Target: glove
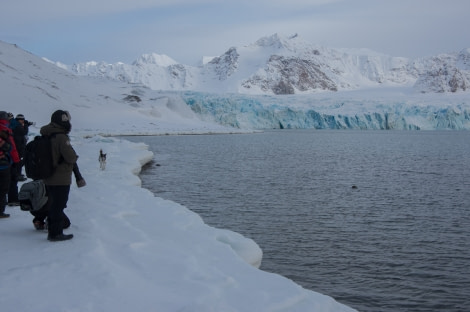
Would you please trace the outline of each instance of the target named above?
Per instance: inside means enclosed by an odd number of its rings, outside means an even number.
[[[86,186],[86,181],[82,178],[83,179],[76,180],[76,183],[79,188]]]

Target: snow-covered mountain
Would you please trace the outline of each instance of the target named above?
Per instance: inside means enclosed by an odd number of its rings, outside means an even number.
[[[393,57],[365,49],[332,49],[313,45],[303,40],[297,35],[287,37],[276,34],[260,39],[254,43],[243,47],[231,47],[224,54],[196,67],[177,63],[166,56],[143,56],[131,64],[118,63],[112,64],[91,62],[72,65],[68,68],[75,73],[81,75],[106,77],[132,83],[141,83],[155,90],[199,91],[204,92],[252,94],[298,94],[325,91],[339,91],[358,90],[371,87],[414,86],[418,92],[447,92],[468,91],[470,76],[468,61],[470,57],[470,50],[466,49],[459,53],[445,54],[434,57],[412,60],[401,57]]]
[[[423,93],[430,92],[440,93],[449,92],[470,91],[470,49],[464,49],[460,53],[448,54],[444,54],[424,60],[423,59],[421,72],[414,87],[418,91]]]
[[[177,95],[152,90],[140,84],[130,84],[112,80],[93,77],[80,77],[16,46],[0,41],[0,88],[2,96],[2,102],[0,109],[11,112],[15,115],[19,113],[24,114],[28,120],[36,122],[38,127],[49,122],[51,113],[58,109],[67,109],[71,111],[73,118],[73,133],[86,135],[96,133],[108,135],[131,134],[157,134],[166,133],[170,134],[220,132],[231,132],[235,130],[209,122],[204,121],[186,105],[184,101]],[[149,55],[141,61],[168,65],[172,59]]]
[[[67,106],[74,114],[74,131],[79,133],[128,134],[195,133],[249,131],[255,129],[307,128],[326,129],[470,129],[470,93],[467,88],[468,50],[454,56],[441,56],[413,63],[401,58],[393,58],[363,50],[351,52],[308,47],[297,38],[284,38],[272,36],[240,49],[232,48],[223,55],[212,59],[199,67],[191,67],[177,63],[169,57],[153,54],[144,55],[132,65],[122,64],[89,63],[73,66],[83,76],[75,74],[10,44],[0,42],[0,84],[4,110],[25,114],[40,124],[48,122],[51,111]],[[453,82],[455,92],[418,92],[412,87],[416,80],[422,85],[442,86],[441,80]],[[434,75],[430,64],[442,64],[435,68],[448,68]],[[290,81],[290,72],[300,72],[302,79]],[[303,89],[310,90],[294,94],[275,95]],[[258,66],[267,60],[269,64],[267,68]],[[266,52],[283,50],[283,55]],[[313,60],[307,61],[306,55],[310,55]],[[213,91],[187,91],[205,89]],[[359,57],[367,52],[367,57]],[[253,74],[254,67],[259,69]]]

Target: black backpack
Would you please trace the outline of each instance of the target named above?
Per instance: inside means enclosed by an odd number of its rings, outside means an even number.
[[[33,141],[31,141],[26,145],[24,157],[24,165],[26,174],[28,178],[35,180],[44,179],[48,178],[53,175],[55,169],[53,163],[51,140],[51,136],[36,136]]]

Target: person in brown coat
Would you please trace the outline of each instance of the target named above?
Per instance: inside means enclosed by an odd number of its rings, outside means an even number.
[[[63,211],[67,205],[68,198],[72,181],[72,175],[73,169],[78,157],[71,145],[69,135],[71,128],[71,116],[67,111],[61,110],[57,110],[52,114],[50,123],[42,127],[40,131],[41,135],[50,136],[51,140],[53,161],[55,170],[52,176],[44,180],[48,196],[51,201],[48,214],[48,241],[59,241],[68,240],[73,238],[73,234],[63,234]]]

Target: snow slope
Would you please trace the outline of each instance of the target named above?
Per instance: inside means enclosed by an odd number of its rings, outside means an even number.
[[[130,84],[98,78],[80,77],[50,63],[15,46],[0,41],[0,87],[2,91],[2,110],[25,114],[26,119],[42,124],[49,122],[51,112],[65,106],[69,108],[74,118],[74,131],[84,135],[88,134],[93,135],[97,133],[106,135],[123,134],[159,134],[163,133],[178,134],[197,132],[201,133],[222,132],[228,133],[235,130],[212,123],[203,122],[179,97],[169,93],[164,94],[158,91],[154,91],[140,84]]]

